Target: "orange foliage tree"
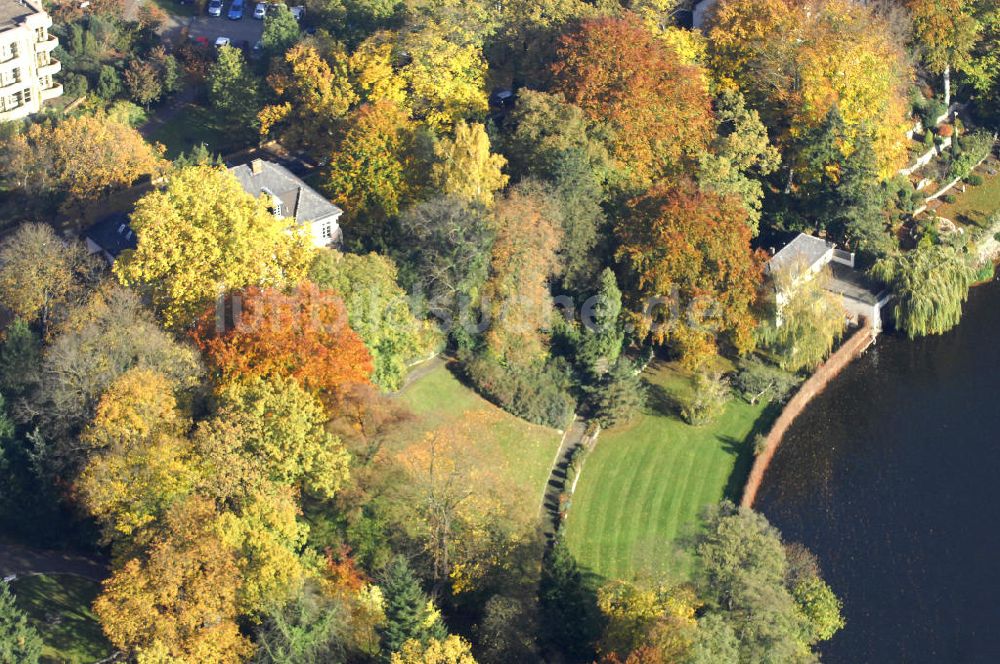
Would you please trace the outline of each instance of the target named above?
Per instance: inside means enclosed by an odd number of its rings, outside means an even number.
[[[684,161],[706,147],[714,129],[710,99],[704,71],[700,67],[684,64],[675,50],[654,36],[636,16],[623,18],[601,18],[582,22],[578,30],[561,37],[557,63],[553,64],[554,91],[563,93],[568,101],[580,107],[592,121],[607,122],[611,131],[611,151],[619,166],[635,181],[647,183],[658,177],[676,170]]]
[[[288,293],[275,289],[249,288],[239,302],[233,325],[221,334],[216,333],[215,311],[204,317],[193,333],[194,339],[226,380],[242,376],[279,376],[295,378],[306,389],[338,402],[352,385],[368,383],[373,369],[372,359],[361,338],[349,327],[344,303],[337,293],[307,282]]]
[[[762,263],[750,248],[751,231],[746,223],[746,209],[737,198],[697,190],[690,181],[660,183],[628,204],[632,213],[618,222],[615,234],[622,240],[616,256],[628,272],[625,289],[630,297],[634,320],[640,333],[661,344],[673,344],[690,367],[716,352],[716,337],[721,334],[741,353],[752,349],[755,321],[752,309],[757,297],[762,275]]]

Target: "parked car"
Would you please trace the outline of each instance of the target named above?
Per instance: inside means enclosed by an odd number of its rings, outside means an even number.
[[[290,10],[293,16],[297,21],[301,21],[304,16],[305,12],[305,6],[293,6]]]
[[[267,3],[263,2],[258,2],[255,7],[253,15],[253,19],[263,20],[267,13]]]
[[[225,46],[232,44],[230,38],[223,36],[221,36],[216,39],[214,44],[216,48],[220,49]]]
[[[228,18],[231,20],[239,20],[243,18],[244,12],[244,7],[243,0],[233,0],[228,13]]]
[[[222,12],[223,5],[222,0],[209,0],[207,8],[207,12],[209,16],[220,17]]]

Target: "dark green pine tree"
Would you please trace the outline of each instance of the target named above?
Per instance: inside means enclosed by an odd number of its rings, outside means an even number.
[[[399,651],[404,643],[411,639],[426,643],[430,638],[441,640],[447,637],[447,629],[439,617],[434,617],[432,613],[431,601],[421,587],[405,558],[396,555],[387,567],[380,585],[384,596],[386,621],[379,629],[383,658],[388,661],[392,653]]]
[[[846,126],[838,106],[834,104],[822,123],[804,134],[797,143],[795,206],[800,222],[798,230],[825,229],[830,220],[829,213],[835,203],[836,174],[844,161],[843,146],[846,139]]]
[[[593,644],[599,636],[601,628],[595,593],[586,584],[583,574],[565,544],[557,539],[553,547],[544,558],[539,587],[540,629],[540,640],[548,648],[562,654],[566,662],[583,662],[592,661],[594,657]]]
[[[42,649],[42,641],[38,631],[28,623],[26,615],[16,605],[7,583],[0,581],[0,664],[34,664],[38,662]]]
[[[41,360],[41,342],[38,336],[22,318],[16,318],[7,328],[6,335],[0,350],[0,391],[9,397],[15,398],[23,396],[32,391],[38,382]]]
[[[601,380],[599,384],[590,391],[594,417],[606,428],[625,422],[632,418],[643,405],[644,389],[641,378],[632,363],[625,358],[619,357],[610,370]]]
[[[608,268],[601,273],[599,288],[593,307],[592,315],[587,319],[587,311],[583,312],[584,324],[577,350],[577,362],[589,373],[596,376],[604,374],[617,360],[622,348],[624,334],[620,320],[622,305],[622,295],[613,272]]]
[[[834,194],[832,229],[852,248],[871,257],[876,258],[886,255],[892,248],[891,239],[886,230],[884,214],[885,198],[879,179],[877,157],[870,132],[862,127],[854,151],[844,162]]]

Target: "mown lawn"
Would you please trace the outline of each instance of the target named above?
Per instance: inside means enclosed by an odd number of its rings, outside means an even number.
[[[602,432],[597,445],[586,460],[569,511],[565,534],[569,547],[581,565],[602,578],[630,578],[638,574],[666,575],[677,582],[690,578],[693,568],[689,539],[697,534],[702,509],[727,497],[737,501],[752,460],[752,436],[774,415],[761,405],[751,406],[735,397],[716,421],[706,427],[693,427],[683,423],[675,413],[674,399],[681,391],[690,389],[690,379],[666,363],[654,363],[646,372],[649,394],[646,412],[628,424]]]
[[[100,589],[100,584],[78,576],[65,574],[25,576],[15,581],[12,587],[17,605],[27,613],[30,621],[42,636],[44,643],[42,661],[51,663],[88,664],[110,656],[114,650],[104,637],[91,606]]]
[[[400,397],[414,413],[416,421],[406,428],[408,435],[415,441],[429,432],[463,422],[474,422],[478,458],[488,459],[493,472],[505,472],[511,484],[517,487],[517,503],[523,506],[526,512],[537,513],[554,458],[561,441],[561,433],[553,429],[529,423],[505,412],[487,401],[459,381],[446,366],[442,364],[412,383],[400,393]]]
[[[959,185],[950,192],[956,196],[956,202],[952,204],[944,204],[936,209],[937,215],[957,222],[969,225],[985,226],[986,222],[990,215],[1000,209],[1000,174],[991,176],[987,175],[984,168],[980,168],[975,172],[984,178],[983,184],[979,186],[968,186],[965,193],[960,192]]]
[[[168,115],[167,120],[161,120],[155,113],[151,116],[150,121],[141,129],[147,140],[159,142],[166,147],[166,158],[173,159],[183,152],[188,153],[199,144],[204,143],[212,154],[226,155],[255,144],[256,136],[244,127],[231,126],[231,121],[209,108],[193,103],[189,103],[175,110],[165,110],[161,112]]]

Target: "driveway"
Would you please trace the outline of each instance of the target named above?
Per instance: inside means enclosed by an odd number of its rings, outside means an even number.
[[[223,36],[229,38],[234,46],[243,46],[244,42],[251,47],[261,38],[263,31],[263,21],[251,18],[256,2],[246,2],[244,18],[239,20],[229,20],[226,16],[230,2],[224,2],[223,17],[212,17],[205,14],[191,18],[188,33],[191,38],[205,38],[210,43],[214,43],[217,37]]]
[[[16,544],[0,543],[0,579],[13,575],[22,576],[30,574],[73,574],[99,582],[108,577],[108,571],[106,565],[94,559],[58,551],[31,548]]]

